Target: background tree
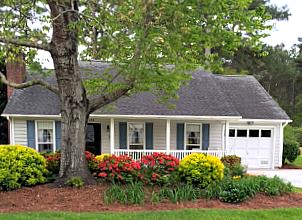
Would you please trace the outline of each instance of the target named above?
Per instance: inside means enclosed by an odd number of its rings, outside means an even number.
[[[201,1],[189,0],[184,1],[166,0],[130,0],[126,1],[92,0],[38,0],[34,1],[22,0],[5,0],[0,2],[0,41],[3,45],[0,51],[7,59],[12,58],[7,49],[27,52],[27,62],[31,62],[36,54],[37,49],[48,51],[51,55],[53,60],[57,85],[46,84],[42,77],[19,85],[8,82],[2,73],[1,78],[4,83],[15,88],[23,88],[34,85],[40,85],[59,95],[61,106],[62,128],[62,153],[60,173],[61,180],[74,176],[80,176],[88,182],[92,178],[88,172],[84,154],[85,144],[85,132],[89,114],[125,95],[131,95],[140,91],[151,91],[157,95],[161,101],[167,101],[177,97],[176,92],[188,77],[185,71],[199,67],[214,69],[218,67],[219,62],[214,62],[222,59],[218,52],[206,56],[204,52],[205,48],[223,48],[224,53],[231,52],[244,45],[257,45],[264,29],[268,28],[266,22],[270,17],[262,7],[257,7],[250,9],[251,0],[205,0]],[[79,57],[78,48],[80,44],[87,47],[81,55],[85,59],[97,58],[111,62],[116,74],[107,74],[91,73],[92,77],[88,80],[83,81],[80,74],[78,61]],[[249,38],[242,41],[243,34],[249,34]],[[171,68],[167,68],[166,64],[171,64]]]

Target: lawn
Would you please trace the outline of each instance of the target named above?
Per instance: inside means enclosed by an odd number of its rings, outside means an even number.
[[[0,214],[0,220],[4,219],[17,220],[41,220],[46,219],[61,220],[65,219],[72,220],[80,219],[99,220],[137,220],[154,220],[158,219],[163,220],[196,220],[200,219],[205,220],[242,220],[240,219],[249,220],[265,219],[284,220],[282,219],[300,220],[302,213],[302,209],[294,208],[288,209],[281,209],[259,210],[217,210],[209,209],[189,210],[165,211],[143,212],[135,212],[127,213],[129,212],[119,213],[77,213],[59,212],[29,213],[7,214]]]
[[[302,155],[298,156],[298,158],[291,164],[298,166],[302,166]]]

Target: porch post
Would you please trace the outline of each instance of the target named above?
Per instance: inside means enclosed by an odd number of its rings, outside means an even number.
[[[110,154],[113,154],[114,152],[114,135],[115,137],[114,133],[114,129],[115,131],[114,126],[114,118],[110,118]]]
[[[230,122],[226,121],[225,128],[225,146],[223,154],[225,155],[227,153],[227,149],[229,149],[229,123]]]
[[[168,155],[170,152],[170,119],[167,119],[166,124],[166,149]]]

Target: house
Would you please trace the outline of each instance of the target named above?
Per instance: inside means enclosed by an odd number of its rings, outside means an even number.
[[[271,169],[282,166],[283,134],[283,129],[291,120],[253,76],[225,76],[208,73],[202,70],[196,70],[192,75],[192,79],[187,85],[182,87],[179,92],[179,100],[175,102],[175,109],[170,109],[163,105],[156,103],[155,98],[152,94],[145,92],[129,97],[123,97],[116,102],[113,108],[106,108],[96,111],[90,116],[87,131],[86,144],[87,149],[96,154],[105,153],[120,154],[127,154],[136,159],[140,159],[144,155],[154,152],[163,152],[171,154],[180,159],[193,152],[201,152],[221,157],[225,155],[236,154],[242,158],[242,163],[251,168],[260,168]],[[10,121],[10,143],[26,145],[40,151],[55,151],[60,149],[61,141],[60,105],[57,95],[39,86],[35,86],[28,88],[14,91],[10,96],[8,103],[2,115]],[[104,71],[111,64],[100,62],[80,62],[81,71],[88,69],[98,72]],[[15,77],[16,74],[24,74],[24,68],[19,64],[7,70],[8,78],[20,82],[24,77]]]

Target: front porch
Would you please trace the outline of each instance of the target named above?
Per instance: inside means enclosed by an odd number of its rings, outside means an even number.
[[[187,119],[184,117],[170,119],[170,118],[113,118],[108,119],[92,118],[89,123],[100,123],[102,127],[101,153],[108,153],[118,155],[128,155],[138,161],[142,156],[151,154],[156,152],[168,154],[172,155],[181,160],[186,156],[192,153],[204,153],[219,157],[219,158],[225,155],[228,142],[228,136],[229,122],[225,119],[217,119],[209,118],[201,119],[192,117]]]

